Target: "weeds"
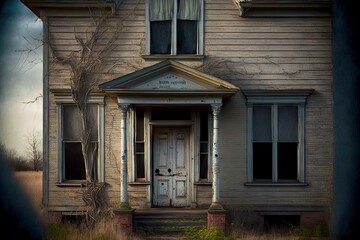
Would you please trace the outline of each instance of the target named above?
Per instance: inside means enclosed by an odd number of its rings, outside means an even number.
[[[215,227],[213,227],[209,229],[206,227],[187,227],[185,230],[185,235],[193,239],[210,240],[233,240],[235,239],[229,236],[226,236],[224,232]]]

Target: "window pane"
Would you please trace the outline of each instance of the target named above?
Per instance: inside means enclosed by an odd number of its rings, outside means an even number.
[[[287,142],[285,143],[278,143],[278,179],[282,179],[295,180],[297,179],[297,162],[298,143],[291,143]]]
[[[98,139],[98,106],[96,105],[88,105],[87,108],[87,116],[88,126],[91,130],[91,141],[97,141]]]
[[[80,113],[76,106],[74,105],[63,105],[63,140],[70,141],[80,141],[81,139],[81,135],[82,129]]]
[[[153,54],[167,54],[171,53],[171,21],[153,21],[151,22],[150,23],[150,53]]]
[[[136,154],[136,178],[145,178],[144,161],[144,154]]]
[[[204,143],[200,143],[200,153],[207,153],[208,151],[208,142],[202,142]]]
[[[208,141],[208,109],[201,109],[200,116],[200,141]]]
[[[279,106],[278,109],[278,121],[279,137],[279,141],[298,141],[298,108],[295,106]]]
[[[191,109],[189,108],[153,108],[152,111],[152,120],[191,120]]]
[[[271,142],[269,143],[253,143],[253,178],[256,179],[266,179],[271,180],[272,178],[272,144]]]
[[[207,179],[208,177],[208,154],[201,154],[200,157],[200,179]]]
[[[178,20],[177,23],[177,54],[196,54],[197,50],[197,21],[189,20]]]
[[[271,121],[271,107],[269,106],[254,106],[253,109],[253,140],[256,141],[270,141],[272,140]]]
[[[63,105],[63,141],[80,141],[81,137],[82,129],[83,129],[82,124],[80,112],[75,105]],[[87,105],[87,116],[88,126],[91,130],[91,141],[98,141],[98,109],[97,105]]]
[[[136,109],[136,141],[143,141],[144,139],[144,109]]]
[[[70,143],[66,142],[68,143],[64,143],[65,163],[65,180],[82,180],[86,179],[84,162],[81,147],[81,143],[79,142],[74,143]]]
[[[143,142],[141,143],[136,143],[136,152],[139,153],[144,153],[144,143]]]

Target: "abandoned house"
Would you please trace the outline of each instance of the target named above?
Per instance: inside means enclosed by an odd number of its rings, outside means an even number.
[[[74,86],[70,79],[78,77],[72,61],[94,52],[101,67],[85,66],[91,74],[92,83],[96,83],[87,96],[87,115],[91,128],[89,144],[93,153],[93,175],[97,181],[105,183],[108,201],[114,208],[127,203],[131,208],[129,221],[135,221],[133,215],[149,209],[189,211],[205,210],[207,223],[223,228],[238,217],[250,224],[262,224],[277,219],[288,219],[304,224],[316,224],[327,220],[331,203],[333,131],[332,111],[331,0],[287,0],[282,1],[244,0],[126,0],[109,1],[85,0],[78,1],[22,0],[43,22],[44,52],[43,70],[44,108],[44,164],[43,207],[50,217],[59,218],[81,212],[83,205],[81,190],[86,179],[81,140],[81,120],[72,95]]]

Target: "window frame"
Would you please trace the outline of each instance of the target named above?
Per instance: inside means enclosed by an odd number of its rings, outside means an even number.
[[[67,105],[75,105],[74,101],[70,95],[55,95],[55,100],[57,107],[57,163],[58,161],[57,168],[58,166],[57,173],[58,179],[57,186],[80,186],[85,183],[86,179],[82,180],[69,180],[65,179],[65,153],[63,147],[63,107]],[[105,168],[104,163],[105,157],[104,126],[105,122],[104,101],[104,95],[90,95],[88,98],[88,104],[95,105],[97,106],[98,116],[98,137],[97,141],[98,143],[97,174],[99,182],[105,182]]]
[[[306,185],[305,168],[305,110],[307,97],[314,91],[312,89],[308,90],[242,90],[247,99],[247,145],[248,149],[247,154],[247,181],[244,185],[251,186],[260,185],[258,186],[269,185],[282,186],[297,185],[302,186]],[[278,128],[273,126],[278,124],[277,117],[277,106],[298,106],[298,143],[297,176],[296,180],[287,182],[279,181],[277,172],[278,168],[276,155],[277,151],[277,144],[273,144],[274,138],[272,136],[272,147],[273,151],[272,156],[272,177],[271,182],[263,182],[255,181],[253,177],[253,106],[266,105],[271,106],[271,126],[276,136]]]
[[[171,52],[168,54],[151,54],[150,51],[151,47],[150,44],[151,40],[150,25],[150,20],[149,13],[150,5],[149,0],[146,0],[145,10],[146,26],[146,56],[161,56],[165,57],[174,56],[184,56],[188,57],[195,56],[200,56],[204,55],[204,0],[197,0],[200,1],[200,18],[197,24],[198,29],[197,34],[197,49],[196,54],[177,54],[177,15],[178,14],[173,14],[171,28]],[[174,7],[173,11],[176,13],[177,11],[177,0],[174,0]]]

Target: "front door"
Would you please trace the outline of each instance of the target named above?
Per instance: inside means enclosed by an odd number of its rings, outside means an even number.
[[[154,190],[153,199],[153,205],[158,206],[176,207],[189,206],[189,160],[190,156],[189,145],[189,128],[155,128],[153,134],[153,192]]]

